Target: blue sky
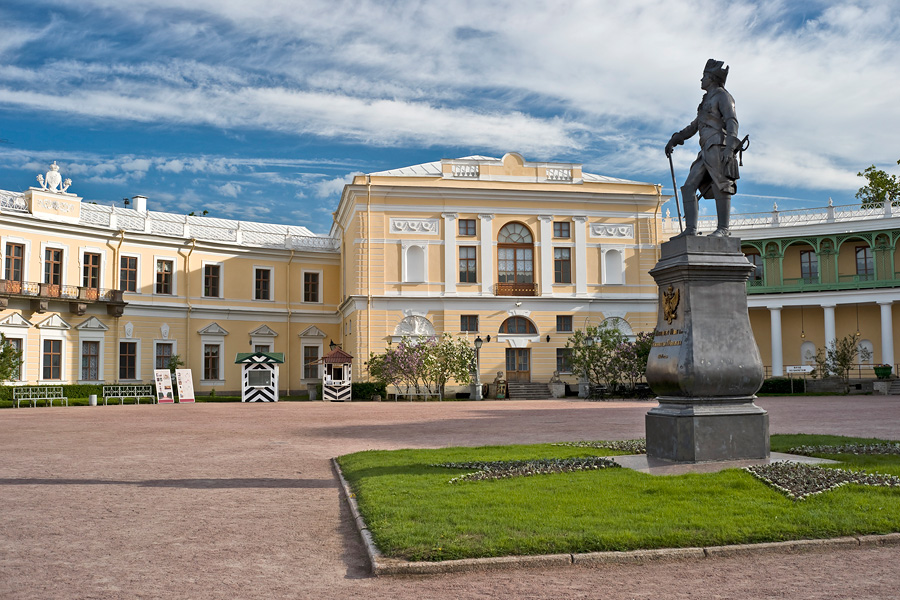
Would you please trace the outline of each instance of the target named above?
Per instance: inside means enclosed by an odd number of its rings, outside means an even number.
[[[429,2],[399,1],[237,0],[4,0],[0,10],[0,189],[24,191],[53,159],[74,182],[69,191],[106,205],[137,194],[148,195],[150,209],[172,212],[209,211],[210,216],[303,225],[325,234],[342,187],[351,175],[474,154],[496,156],[515,150],[530,160],[580,161],[589,172],[661,184],[671,193],[669,166],[662,149],[672,132],[690,123],[702,94],[698,84],[706,58],[715,57],[732,66],[727,86],[735,97],[742,133],[752,137],[735,202],[736,212],[769,211],[775,201],[781,209],[852,203],[862,180],[855,174],[872,163],[897,174],[900,155],[900,4],[893,0],[826,1],[596,0]],[[676,174],[681,182],[696,153],[696,139],[675,153]]]

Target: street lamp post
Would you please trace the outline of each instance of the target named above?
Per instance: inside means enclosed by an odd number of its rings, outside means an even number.
[[[480,375],[480,350],[483,344],[483,340],[478,335],[474,341],[476,365],[475,376],[475,400],[483,400],[482,391],[482,387]]]

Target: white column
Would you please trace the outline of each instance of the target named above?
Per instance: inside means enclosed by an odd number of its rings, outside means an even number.
[[[771,350],[772,376],[784,376],[783,364],[782,333],[781,313],[782,306],[769,307],[771,326]]]
[[[892,301],[879,302],[881,313],[881,363],[894,366],[893,330],[892,323]]]
[[[458,217],[458,213],[441,213],[444,220],[444,295],[455,295],[456,291],[457,275],[459,271],[457,267],[457,249],[456,245],[457,233],[456,221]]]
[[[835,305],[828,306],[823,306],[824,316],[824,321],[825,343],[826,348],[833,342],[836,340],[835,325]]]
[[[553,262],[552,227],[553,215],[539,215],[540,225],[540,245],[541,287],[541,296],[550,296],[554,293],[552,288],[554,271]]]
[[[479,214],[480,223],[481,265],[481,295],[490,295],[490,289],[494,282],[494,268],[495,259],[493,249],[493,236],[492,221],[495,215],[489,214]]]
[[[573,221],[575,248],[574,254],[576,294],[578,296],[587,296],[587,276],[586,253],[586,230],[587,216],[574,216]]]

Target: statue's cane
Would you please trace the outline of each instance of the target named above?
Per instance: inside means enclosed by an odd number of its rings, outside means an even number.
[[[667,154],[669,161],[670,165],[670,169],[673,185],[673,191],[676,201],[676,207],[678,218],[680,232],[683,233],[683,229],[681,217],[680,203],[677,192],[677,185],[675,179],[673,162],[670,154],[671,153]]]

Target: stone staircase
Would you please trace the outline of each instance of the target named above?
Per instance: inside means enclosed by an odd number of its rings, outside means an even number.
[[[528,400],[547,399],[551,398],[549,387],[546,383],[522,382],[508,382],[508,398],[512,400]]]
[[[900,395],[900,379],[892,379],[888,393],[891,395]]]

